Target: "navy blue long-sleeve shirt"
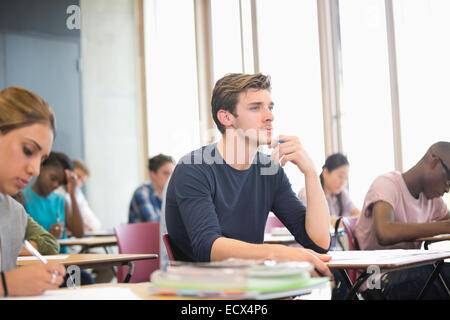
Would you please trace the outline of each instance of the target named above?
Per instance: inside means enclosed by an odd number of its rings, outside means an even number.
[[[268,155],[258,152],[252,165],[246,170],[237,170],[226,164],[216,148],[216,144],[212,144],[194,151],[182,158],[175,168],[168,186],[166,200],[166,223],[174,255],[177,260],[188,261],[210,261],[211,249],[215,240],[220,237],[225,237],[257,244],[263,244],[265,225],[269,212],[272,211],[295,237],[296,241],[304,247],[322,253],[327,251],[314,243],[306,233],[305,224],[306,208],[293,191],[289,181],[282,167],[271,163]]]

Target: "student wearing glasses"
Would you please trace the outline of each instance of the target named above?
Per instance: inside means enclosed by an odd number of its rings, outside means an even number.
[[[420,242],[414,242],[418,238],[450,233],[450,213],[442,197],[450,188],[450,173],[448,168],[450,164],[450,142],[437,142],[430,147],[420,161],[405,173],[391,172],[379,176],[372,184],[366,196],[361,214],[355,229],[355,235],[361,250],[401,249],[420,249]],[[431,273],[432,265],[387,273],[381,284],[382,297],[390,299],[415,299]],[[426,298],[437,299],[450,299],[441,281],[435,281]],[[450,269],[447,262],[442,269],[441,274],[449,287]],[[372,290],[367,290],[366,294],[373,294]]]

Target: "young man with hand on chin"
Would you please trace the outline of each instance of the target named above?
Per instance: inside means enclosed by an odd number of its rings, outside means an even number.
[[[270,77],[260,74],[228,74],[216,82],[212,97],[212,112],[214,120],[223,137],[219,142],[194,151],[182,158],[176,167],[168,186],[166,201],[166,221],[173,252],[176,260],[193,261],[215,261],[229,258],[268,259],[279,261],[309,261],[315,266],[312,276],[322,275],[333,277],[325,263],[332,258],[325,254],[330,246],[329,224],[330,218],[326,201],[315,166],[297,137],[280,135],[276,141],[272,138],[273,109],[274,105],[270,93]],[[304,248],[295,248],[282,245],[264,244],[264,232],[267,216],[271,211],[279,218]],[[280,159],[283,167],[289,161],[296,165],[304,176],[307,193],[308,209],[296,196],[283,169],[278,164]],[[274,149],[271,157],[257,151],[260,145],[268,145]]]

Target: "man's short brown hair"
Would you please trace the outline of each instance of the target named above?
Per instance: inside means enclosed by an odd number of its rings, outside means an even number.
[[[156,173],[159,169],[161,167],[167,163],[169,162],[173,164],[174,164],[174,159],[170,156],[162,154],[158,154],[158,155],[153,157],[148,160],[148,169]]]
[[[217,81],[213,90],[211,103],[212,109],[212,116],[220,132],[223,134],[225,133],[225,127],[220,122],[217,117],[218,110],[225,110],[237,117],[236,108],[239,94],[249,89],[271,90],[271,82],[270,76],[259,73],[257,74],[252,74],[232,73],[226,75]]]

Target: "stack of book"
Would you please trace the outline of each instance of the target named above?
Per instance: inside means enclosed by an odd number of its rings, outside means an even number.
[[[284,262],[229,259],[220,262],[202,263],[174,263],[165,271],[159,270],[152,273],[149,293],[159,295],[170,295],[204,297],[246,299],[276,299],[302,295],[310,293],[312,289],[325,285],[330,279],[326,277],[316,278],[310,278],[310,272],[313,268],[312,264],[305,262]]]

